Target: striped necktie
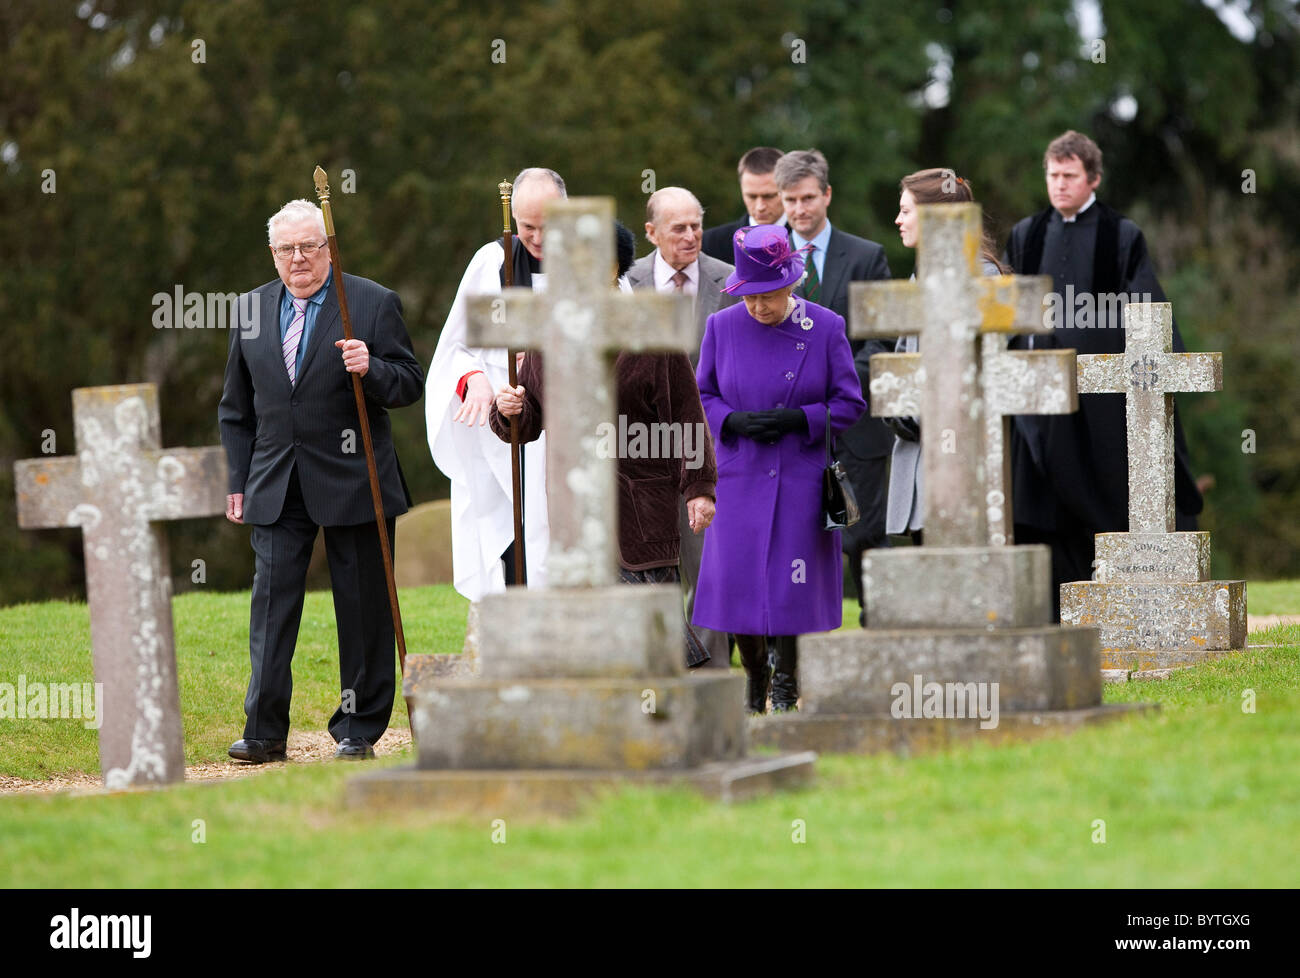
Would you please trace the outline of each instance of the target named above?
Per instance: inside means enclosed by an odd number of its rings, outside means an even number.
[[[303,298],[290,297],[295,310],[294,317],[284,338],[282,346],[282,352],[285,365],[291,385],[296,383],[297,356],[305,322],[305,312],[309,299]]]
[[[809,301],[816,301],[819,296],[820,282],[815,261],[816,246],[810,246],[805,259],[807,272],[807,276],[803,283],[803,296]]]

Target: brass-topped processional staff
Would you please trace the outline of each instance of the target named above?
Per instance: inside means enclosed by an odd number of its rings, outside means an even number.
[[[371,434],[360,375],[351,372],[352,383],[366,458],[371,492],[385,573],[400,665],[404,674],[406,650],[389,541]],[[330,202],[330,193],[327,175],[318,165],[314,172],[315,189],[322,207],[329,251],[333,267],[335,285],[345,340],[353,340],[353,335],[344,286],[342,269]],[[408,700],[408,717],[410,712],[410,704]]]
[[[522,517],[523,509],[523,490],[521,470],[521,449],[519,441],[518,415],[509,417],[511,456],[511,463],[514,539],[514,556],[515,578],[517,585],[526,585],[526,567]],[[512,184],[503,180],[498,186],[502,204],[504,261],[503,270],[503,284],[507,289],[513,285],[513,246],[511,224],[511,206]],[[516,350],[508,349],[507,354],[508,383],[513,390],[518,384],[516,365]]]

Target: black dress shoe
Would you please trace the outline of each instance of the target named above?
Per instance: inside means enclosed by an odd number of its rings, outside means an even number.
[[[272,761],[285,761],[287,757],[287,745],[285,740],[265,740],[241,739],[233,744],[229,749],[228,753],[232,758],[255,764],[260,764]]]
[[[335,757],[356,760],[374,758],[375,754],[371,743],[363,738],[345,738],[339,741]]]

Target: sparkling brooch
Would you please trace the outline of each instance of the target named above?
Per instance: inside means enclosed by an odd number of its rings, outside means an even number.
[[[801,327],[804,331],[808,331],[812,329],[814,324],[811,318],[805,317],[800,322]]]

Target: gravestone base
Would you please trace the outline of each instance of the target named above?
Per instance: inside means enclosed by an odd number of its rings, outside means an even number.
[[[437,682],[415,694],[412,721],[419,748],[417,766],[422,769],[559,769],[634,770],[693,767],[709,761],[742,759],[746,751],[743,676],[698,674],[634,679],[567,678],[514,680],[466,679]]]
[[[1211,551],[1210,534],[1207,530],[1159,533],[1143,532],[1101,533],[1095,535],[1096,566],[1104,568],[1106,580],[1157,582],[1201,582],[1210,580]]]
[[[1101,649],[1101,659],[1103,672],[1108,670],[1129,672],[1129,678],[1165,678],[1173,670],[1205,664],[1243,650],[1157,650]]]
[[[407,653],[403,679],[403,696],[409,699],[415,689],[434,679],[459,678],[469,678],[478,675],[477,656],[461,653]]]
[[[868,619],[874,628],[933,628],[939,621],[949,628],[1016,628],[1039,625],[1051,621],[1050,591],[1041,585],[1051,577],[1050,549],[1044,545],[951,547],[933,546],[870,549],[863,554],[863,576],[868,595]]]
[[[1179,671],[1222,659],[1242,650],[1202,651],[1198,650],[1160,651],[1102,650],[1102,677],[1104,683],[1165,679]],[[1247,644],[1245,651],[1275,647],[1269,645]]]
[[[1034,627],[993,629],[985,628],[872,629],[810,636],[799,640],[801,711],[750,718],[750,740],[756,745],[781,749],[865,753],[892,751],[908,753],[943,749],[965,743],[1004,743],[1077,730],[1088,725],[1137,714],[1148,708],[1145,704],[1103,705],[1096,629],[1041,624]],[[942,692],[941,707],[932,712],[926,704],[933,688]],[[997,691],[996,718],[991,710],[993,689]]]
[[[425,770],[410,766],[368,773],[349,779],[346,797],[347,806],[357,809],[394,808],[418,808],[452,815],[471,816],[518,814],[572,815],[597,796],[629,786],[687,787],[711,799],[729,804],[779,791],[803,788],[812,785],[816,753],[804,751],[713,762],[682,770],[600,771],[577,769],[545,769],[501,771]]]
[[[1195,664],[1216,656],[1210,654],[1243,650],[1247,642],[1246,581],[1084,581],[1061,584],[1061,623],[1098,628],[1104,668],[1150,669]]]
[[[410,805],[470,815],[503,808],[543,812],[570,812],[595,791],[623,784],[684,784],[726,801],[811,781],[814,753],[749,758],[743,676],[685,671],[682,647],[680,588],[670,585],[615,585],[580,589],[513,590],[483,600],[480,621],[481,654],[477,675],[447,677],[445,663],[460,656],[408,656],[404,690],[409,698],[417,758],[414,768],[372,772],[350,781],[348,799],[355,805]]]
[[[911,687],[918,674],[924,683],[997,683],[1000,709],[1008,712],[1065,710],[1098,705],[1102,696],[1095,629],[1046,625],[1032,628],[984,629],[872,629],[807,636],[799,639],[799,674],[805,714],[889,714],[896,697],[894,689],[899,682]]]
[[[979,718],[898,718],[888,713],[850,714],[810,714],[805,712],[751,717],[749,731],[751,744],[784,750],[802,749],[825,753],[883,753],[917,754],[973,744],[1000,745],[1071,733],[1082,728],[1159,709],[1155,704],[1108,704],[1078,709],[1000,713],[996,727],[984,728]]]

